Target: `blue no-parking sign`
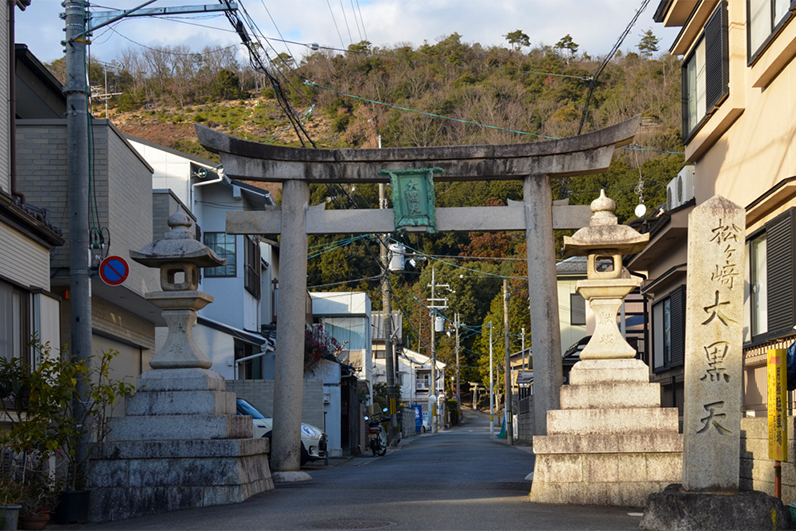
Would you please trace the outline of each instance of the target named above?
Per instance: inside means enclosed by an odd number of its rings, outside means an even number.
[[[99,267],[99,274],[102,280],[107,284],[113,286],[117,286],[123,283],[129,275],[129,266],[126,260],[118,256],[109,256],[102,261]]]

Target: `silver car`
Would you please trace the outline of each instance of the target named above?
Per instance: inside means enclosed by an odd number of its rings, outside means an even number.
[[[309,424],[301,423],[301,465],[304,465],[306,462],[325,458],[327,454],[327,436],[323,431]],[[273,419],[265,416],[244,399],[237,398],[237,415],[250,415],[253,420],[253,434],[254,438],[263,437],[271,438]]]

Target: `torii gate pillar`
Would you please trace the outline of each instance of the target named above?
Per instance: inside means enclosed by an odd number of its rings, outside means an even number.
[[[546,435],[546,411],[560,409],[559,390],[563,382],[557,282],[555,263],[555,245],[552,209],[552,191],[550,180],[546,175],[525,177],[523,184],[523,191],[526,213],[526,246],[534,374],[542,376],[534,379],[534,435]]]
[[[282,224],[280,254],[280,291],[288,296],[280,297],[276,343],[279,350],[275,358],[275,381],[289,383],[280,387],[280,392],[274,392],[273,409],[274,426],[284,427],[283,433],[300,434],[303,398],[303,370],[305,307],[308,235],[305,226],[305,216],[309,203],[309,184],[302,180],[290,180],[283,183],[282,204]],[[280,431],[273,429],[271,441],[271,455],[272,471],[276,473],[298,471],[300,467],[300,446],[295,445],[295,438],[280,436]]]
[[[436,208],[437,231],[493,231],[522,230],[526,232],[534,372],[536,376],[534,386],[535,435],[545,435],[547,410],[558,409],[562,374],[560,332],[555,268],[554,229],[578,229],[588,225],[591,214],[588,206],[570,206],[552,203],[551,179],[597,173],[608,169],[615,147],[631,143],[641,121],[638,116],[629,121],[576,137],[528,144],[410,148],[315,150],[268,146],[231,137],[196,124],[199,140],[206,149],[221,154],[225,175],[248,180],[283,182],[283,207],[265,212],[227,212],[227,234],[281,234],[279,324],[277,328],[277,343],[271,463],[275,475],[300,471],[299,441],[302,405],[303,356],[308,234],[394,233],[394,215],[391,209],[324,211],[323,204],[309,207],[309,183],[377,183],[390,181],[379,171],[440,167],[444,172],[435,181],[524,180],[524,202],[510,201],[507,207]],[[419,227],[406,227],[407,231],[426,229]]]

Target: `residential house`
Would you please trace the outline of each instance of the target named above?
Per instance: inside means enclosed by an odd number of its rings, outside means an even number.
[[[50,277],[50,254],[65,242],[50,212],[33,198],[25,195],[19,182],[16,159],[17,145],[14,116],[26,114],[27,99],[20,102],[10,96],[21,83],[14,71],[16,64],[8,60],[14,41],[9,31],[13,24],[9,24],[16,6],[24,10],[30,0],[18,0],[14,2],[1,2],[0,15],[4,23],[0,24],[0,102],[0,127],[7,132],[0,141],[0,246],[3,250],[0,254],[0,357],[7,359],[17,356],[32,362],[34,354],[29,347],[30,338],[36,336],[42,342],[57,348],[61,345],[60,322],[61,297],[52,292]],[[53,107],[44,107],[43,112],[62,113],[65,109],[62,101],[51,101]],[[45,75],[39,83],[52,83],[52,78]],[[65,220],[59,219],[57,224],[64,224]]]
[[[152,169],[108,120],[91,120],[91,211],[86,213],[90,217],[93,238],[91,288],[93,354],[97,355],[112,349],[120,352],[112,367],[113,375],[135,377],[147,368],[155,343],[155,327],[165,325],[158,309],[144,298],[144,293],[159,289],[159,273],[129,259],[129,250],[138,250],[153,239],[152,198],[151,187]],[[17,112],[16,127],[17,188],[25,194],[28,203],[38,205],[64,232],[64,238],[68,243],[67,159],[68,141],[65,115],[66,107],[61,85],[24,45],[17,45],[15,51]],[[70,285],[69,243],[50,251],[46,274],[49,281],[38,284],[61,299],[60,338],[51,340],[52,346],[70,345],[69,291]],[[117,255],[127,260],[131,272],[123,285],[109,286],[100,279],[96,271],[101,259],[109,255]],[[41,274],[39,265],[31,268],[31,273]]]
[[[675,382],[681,372],[683,341],[679,323],[684,322],[683,294],[685,287],[688,199],[693,181],[693,200],[697,206],[718,193],[746,209],[746,253],[743,257],[745,276],[742,280],[730,263],[725,271],[731,281],[744,288],[744,409],[748,418],[766,415],[766,350],[786,347],[796,339],[796,276],[794,272],[794,251],[796,247],[796,86],[796,10],[791,0],[714,0],[708,1],[660,0],[654,19],[667,26],[681,28],[670,52],[682,56],[683,130],[686,163],[693,165],[693,180],[686,171],[672,183],[674,199],[658,221],[648,250],[631,260],[628,265],[649,274],[644,287],[652,299],[652,320],[653,374],[671,373]],[[773,470],[765,455],[753,455],[752,446],[742,458],[741,486],[773,492]],[[751,437],[748,427],[766,419],[743,419],[741,437]],[[796,487],[786,480],[783,486],[783,496],[790,500],[796,492]]]
[[[796,100],[796,65],[792,60],[796,54],[796,11],[789,0],[739,0],[700,2],[666,0],[659,3],[654,18],[665,25],[682,28],[670,52],[683,56],[683,133],[686,163],[693,164],[693,176],[686,170],[671,184],[674,199],[659,232],[668,233],[660,249],[649,252],[665,259],[675,283],[683,290],[686,267],[686,218],[690,191],[697,206],[717,193],[746,208],[747,218],[744,343],[745,409],[751,415],[765,412],[766,349],[791,344],[795,337],[793,327],[796,323],[796,288],[793,271],[796,210]],[[672,322],[672,334],[665,333],[664,345],[671,339],[670,365],[681,364],[679,348],[682,340]],[[655,292],[656,303],[671,293],[675,313],[680,311],[676,288]],[[666,281],[662,274],[650,275],[649,283]],[[653,343],[656,333],[653,307]]]
[[[212,369],[228,379],[263,379],[263,354],[273,349],[275,316],[274,287],[277,280],[274,264],[277,256],[272,245],[258,236],[226,234],[226,213],[230,211],[262,210],[275,204],[269,192],[226,177],[221,167],[209,161],[126,134],[127,140],[153,168],[154,207],[153,218],[162,219],[179,209],[191,211],[197,230],[197,237],[227,261],[224,266],[203,269],[199,289],[213,296],[214,302],[200,311],[194,333],[197,344],[213,362]],[[157,345],[165,344],[167,330],[161,327],[157,331]]]

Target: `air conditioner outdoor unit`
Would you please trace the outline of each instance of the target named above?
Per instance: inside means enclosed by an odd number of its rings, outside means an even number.
[[[695,166],[684,166],[676,177],[667,184],[666,210],[671,210],[677,208],[687,202],[694,197],[695,177]]]

